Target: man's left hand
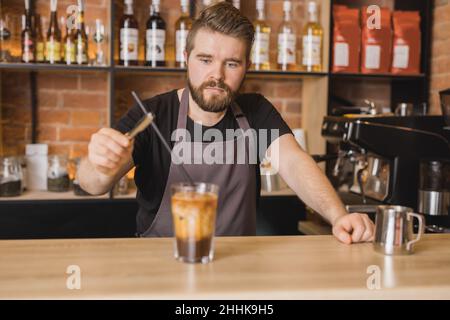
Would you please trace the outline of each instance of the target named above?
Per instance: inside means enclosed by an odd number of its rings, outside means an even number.
[[[368,242],[373,241],[375,228],[373,223],[370,219],[367,214],[353,213],[351,214],[347,214],[336,219],[334,222],[332,231],[334,236],[340,241],[346,244],[361,242]]]

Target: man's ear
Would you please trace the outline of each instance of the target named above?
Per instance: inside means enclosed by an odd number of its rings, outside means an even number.
[[[187,63],[188,61],[188,54],[186,50],[184,50],[183,53],[185,62]]]

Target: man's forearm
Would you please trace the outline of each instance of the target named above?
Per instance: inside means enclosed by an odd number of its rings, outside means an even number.
[[[334,221],[347,213],[341,201],[330,182],[322,171],[311,157],[304,152],[298,159],[297,165],[292,165],[293,171],[291,171],[292,181],[290,184],[292,188],[296,193],[305,203],[307,205],[320,214],[332,224],[334,224]]]
[[[101,173],[95,170],[93,166],[87,158],[83,158],[81,162],[78,174],[78,178],[81,188],[89,193],[93,195],[101,195],[106,193],[111,189],[114,184],[115,180],[115,176],[108,176]]]
[[[277,140],[278,144],[270,147],[275,153],[279,154],[279,157],[272,157],[275,167],[279,169],[280,174],[288,185],[294,190],[304,203],[320,214],[332,224],[338,218],[347,213],[342,203],[330,182],[322,171],[308,154],[299,148],[298,144],[295,140],[292,135],[284,135]],[[277,152],[277,146],[281,152]]]

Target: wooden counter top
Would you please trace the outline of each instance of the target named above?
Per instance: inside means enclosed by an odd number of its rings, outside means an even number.
[[[450,299],[450,235],[425,235],[423,241],[417,245],[415,255],[388,257],[373,251],[371,244],[358,244],[349,246],[339,243],[331,236],[245,237],[216,238],[216,259],[208,265],[180,263],[174,260],[172,253],[172,239],[113,239],[0,241],[0,298],[53,299],[211,299],[414,299]],[[75,264],[81,268],[81,290],[66,289],[67,267]],[[371,275],[367,271],[370,266],[377,266],[381,270],[380,279],[381,289],[367,289],[367,281]]]

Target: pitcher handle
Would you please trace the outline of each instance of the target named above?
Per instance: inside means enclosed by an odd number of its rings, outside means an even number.
[[[407,215],[407,220],[409,221],[411,217],[416,218],[418,219],[419,223],[418,231],[416,239],[409,241],[406,245],[406,250],[410,251],[412,245],[420,240],[424,232],[424,218],[423,216],[416,213],[408,212]]]

